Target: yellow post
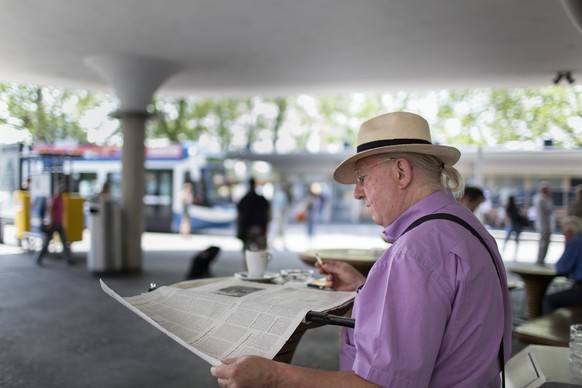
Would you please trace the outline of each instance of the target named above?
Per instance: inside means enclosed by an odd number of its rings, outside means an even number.
[[[83,237],[84,223],[84,199],[77,194],[69,193],[64,193],[63,196],[64,207],[63,224],[69,242],[81,241]]]
[[[29,232],[31,228],[30,219],[30,191],[16,191],[15,196],[18,203],[15,218],[16,236],[18,240],[22,240],[23,236],[25,232]]]

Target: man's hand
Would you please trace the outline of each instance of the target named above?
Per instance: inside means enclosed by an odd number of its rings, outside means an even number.
[[[221,387],[238,388],[242,388],[249,387],[253,388],[270,387],[277,387],[278,383],[277,362],[262,357],[254,356],[242,356],[244,357],[234,358],[224,360],[222,365],[211,368],[211,374],[218,379],[218,383]]]
[[[326,278],[328,282],[328,286],[333,289],[339,291],[355,291],[361,285],[365,283],[365,277],[351,265],[345,262],[333,261],[325,261],[322,266],[318,263],[315,264],[321,274],[326,274]]]

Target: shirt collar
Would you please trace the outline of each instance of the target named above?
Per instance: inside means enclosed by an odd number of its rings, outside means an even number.
[[[384,229],[383,233],[386,241],[389,243],[394,243],[399,236],[404,232],[409,225],[417,219],[425,215],[435,213],[447,206],[457,202],[451,192],[447,190],[439,190],[420,200],[408,209],[390,225]]]

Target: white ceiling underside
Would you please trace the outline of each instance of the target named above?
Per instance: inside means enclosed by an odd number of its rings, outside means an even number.
[[[86,64],[86,58],[101,54],[157,58],[180,68],[158,91],[175,95],[283,95],[303,93],[322,94],[365,91],[374,92],[452,88],[549,86],[557,71],[570,70],[582,82],[582,34],[573,26],[559,0],[423,0],[312,0],[308,1],[256,0],[223,1],[211,0],[118,0],[114,1],[78,0],[0,0],[0,80],[56,86],[111,90],[104,80]]]

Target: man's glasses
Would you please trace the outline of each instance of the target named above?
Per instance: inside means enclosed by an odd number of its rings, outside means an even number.
[[[361,171],[357,170],[355,172],[357,182],[361,185],[363,185],[365,180],[367,177],[367,175],[364,175],[360,176],[359,172]],[[386,159],[381,161],[370,166],[367,166],[368,169],[371,169],[376,166],[391,160],[395,160],[395,158],[388,158]]]

